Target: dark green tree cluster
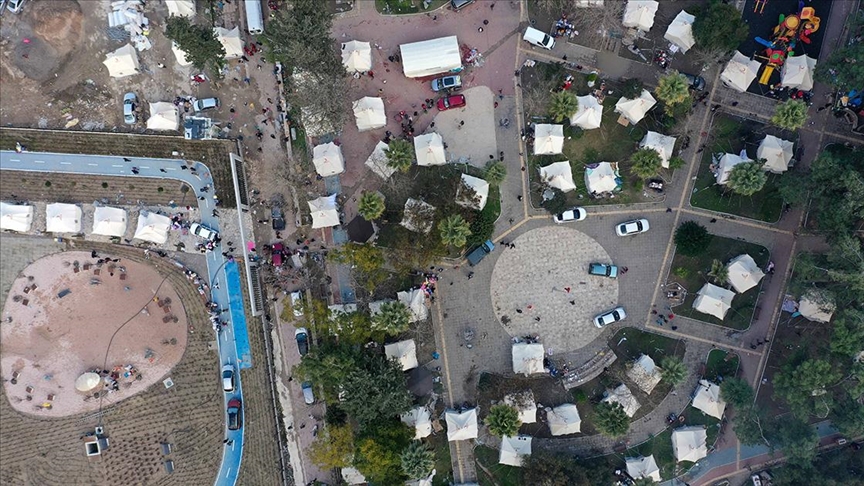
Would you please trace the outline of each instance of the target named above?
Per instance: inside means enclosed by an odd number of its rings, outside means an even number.
[[[674,239],[678,253],[685,256],[696,256],[703,253],[714,237],[708,232],[706,227],[694,221],[687,221],[678,226],[675,232]]]
[[[184,17],[172,16],[167,19],[165,34],[167,38],[176,43],[180,50],[186,52],[186,60],[199,70],[208,70],[211,74],[221,77],[222,70],[225,66],[225,57],[226,53],[224,48],[217,38],[212,28],[207,26],[193,24],[190,18]]]
[[[858,10],[855,15],[848,19],[850,30],[849,41],[846,46],[840,49],[833,50],[827,60],[820,60],[816,68],[816,79],[844,90],[861,89],[864,84],[864,43],[861,39],[864,34],[864,11]]]
[[[811,204],[815,211],[819,228],[831,240],[843,235],[852,234],[857,226],[864,218],[864,151],[839,149],[824,152],[811,164],[810,173],[804,191],[810,190]]]
[[[602,484],[611,484],[613,480],[610,468],[606,466],[590,466],[586,464],[581,464],[570,457],[560,456],[545,452],[535,452],[523,463],[524,475],[524,484],[539,486],[594,486]]]
[[[711,0],[708,6],[695,13],[696,20],[693,25],[693,34],[698,48],[726,52],[734,50],[747,38],[749,31],[747,23],[743,21],[741,14],[733,5],[717,0]]]

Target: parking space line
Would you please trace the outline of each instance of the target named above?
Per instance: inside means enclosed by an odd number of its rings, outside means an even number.
[[[34,160],[34,163],[40,164],[44,164],[46,162],[39,160]]]

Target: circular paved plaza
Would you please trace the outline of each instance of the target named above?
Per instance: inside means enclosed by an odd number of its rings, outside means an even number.
[[[492,305],[497,317],[511,336],[539,335],[545,346],[556,354],[581,348],[597,337],[603,331],[593,326],[592,319],[596,314],[614,307],[618,301],[618,282],[614,279],[587,275],[589,262],[612,263],[609,255],[596,241],[578,230],[568,227],[547,227],[530,231],[513,240],[515,248],[503,248],[493,271],[491,285]]]

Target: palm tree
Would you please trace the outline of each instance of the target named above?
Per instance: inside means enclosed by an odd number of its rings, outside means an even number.
[[[414,440],[404,449],[400,455],[401,466],[403,471],[409,478],[414,479],[425,478],[431,473],[435,465],[434,454],[423,442]]]
[[[357,203],[357,212],[367,221],[380,218],[383,213],[384,215],[384,196],[375,192],[364,192]]]
[[[618,437],[626,434],[629,429],[630,420],[623,407],[620,403],[601,402],[594,408],[594,425],[600,433],[609,437]]]
[[[506,167],[503,162],[497,161],[490,161],[486,167],[484,177],[489,184],[495,186],[500,185],[506,177],[507,172]]]
[[[413,146],[406,140],[400,139],[396,139],[391,141],[387,149],[383,150],[387,159],[387,165],[401,172],[407,172],[410,168],[414,161]]]
[[[750,196],[761,190],[767,181],[767,175],[763,168],[764,162],[748,162],[735,165],[732,169],[727,182],[728,187],[734,192],[746,196]]]
[[[631,173],[643,179],[646,179],[655,176],[660,170],[662,166],[662,160],[658,152],[651,148],[643,148],[634,152],[630,159],[630,169]]]
[[[578,101],[576,95],[569,91],[563,90],[553,94],[550,100],[548,110],[550,115],[555,122],[560,122],[574,114],[578,108]]]
[[[676,105],[684,102],[689,97],[689,84],[686,78],[676,71],[660,78],[655,93],[659,99],[668,105]]]
[[[687,369],[681,359],[673,356],[667,356],[661,360],[661,371],[662,379],[667,381],[673,385],[673,386],[679,384],[685,380],[687,375]]]
[[[790,99],[776,106],[775,112],[770,121],[774,126],[789,130],[796,130],[804,126],[807,120],[807,106],[804,101],[798,100]]]
[[[371,326],[373,330],[382,331],[390,335],[395,335],[406,331],[410,326],[412,315],[410,310],[403,302],[387,302],[381,305],[379,312],[371,317]]]
[[[724,286],[728,281],[729,274],[728,273],[728,267],[721,261],[717,259],[712,260],[711,270],[707,274],[708,277],[714,281],[717,285]]]
[[[518,411],[513,407],[506,405],[497,405],[492,407],[485,421],[491,434],[500,437],[510,437],[516,435],[521,425],[521,421],[519,420]]]
[[[471,235],[470,226],[461,215],[457,214],[443,219],[438,226],[442,242],[446,245],[459,248],[464,247],[467,242],[467,237]]]

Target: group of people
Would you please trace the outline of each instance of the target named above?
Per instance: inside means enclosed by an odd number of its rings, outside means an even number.
[[[227,321],[221,319],[222,314],[228,312],[228,308],[220,309],[217,303],[210,301],[206,303],[209,314],[209,319],[211,323],[213,329],[217,334],[221,333],[223,328],[228,325]]]

